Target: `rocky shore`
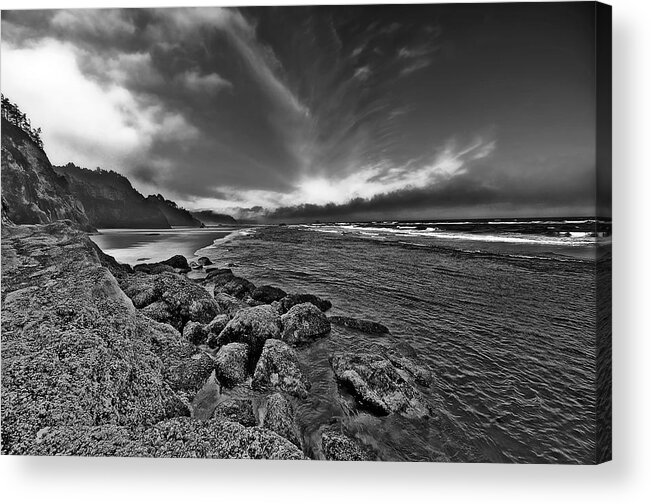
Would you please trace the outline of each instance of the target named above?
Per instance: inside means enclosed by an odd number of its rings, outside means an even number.
[[[120,264],[100,250],[69,221],[40,225],[2,225],[2,454],[186,457],[356,460],[377,460],[375,452],[333,419],[320,429],[320,446],[307,446],[295,417],[295,409],[311,395],[309,374],[297,356],[300,349],[330,335],[331,323],[382,336],[389,329],[377,322],[325,315],[332,303],[309,293],[290,293],[271,285],[258,285],[203,257],[191,265],[183,256],[134,268]],[[424,393],[431,384],[431,371],[419,363],[413,348],[401,343],[383,353],[333,354],[329,359],[340,391],[353,397],[357,408],[375,415],[402,415],[421,419],[434,413]],[[191,268],[205,272],[199,279],[185,276]]]

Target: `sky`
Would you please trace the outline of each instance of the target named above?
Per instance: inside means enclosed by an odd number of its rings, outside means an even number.
[[[189,209],[231,213],[237,218],[276,221],[343,220],[595,215],[596,193],[595,31],[594,4],[587,3],[210,8],[2,11],[1,88],[43,130],[43,143],[52,163],[107,168],[126,175],[142,194],[160,193]]]

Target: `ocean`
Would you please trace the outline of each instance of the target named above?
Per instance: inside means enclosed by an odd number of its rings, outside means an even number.
[[[596,447],[596,355],[597,257],[609,256],[610,226],[592,219],[523,219],[504,221],[449,221],[350,223],[266,226],[235,229],[215,237],[213,243],[196,251],[195,256],[207,256],[220,266],[231,265],[235,273],[259,285],[272,284],[290,292],[309,292],[332,301],[331,313],[379,321],[390,329],[390,335],[370,335],[333,325],[332,334],[300,350],[300,358],[313,384],[309,398],[295,406],[307,449],[317,442],[317,428],[336,419],[384,460],[476,462],[579,463],[593,460]],[[414,420],[397,415],[378,417],[357,409],[348,394],[338,390],[328,359],[334,351],[363,352],[400,342],[407,342],[417,350],[419,359],[430,367],[435,378],[432,387],[422,390],[437,411],[431,418]],[[177,252],[167,243],[163,254],[167,257]],[[120,249],[130,248],[124,240]]]

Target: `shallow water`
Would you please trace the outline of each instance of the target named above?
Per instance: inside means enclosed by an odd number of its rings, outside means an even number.
[[[390,328],[391,336],[370,336],[334,326],[331,335],[301,350],[301,359],[308,370],[313,384],[309,400],[296,406],[308,447],[316,445],[317,429],[335,418],[342,421],[347,431],[372,446],[381,460],[427,460],[577,463],[591,459],[595,449],[595,285],[594,262],[561,255],[556,259],[543,249],[540,258],[521,254],[514,257],[508,244],[505,254],[498,254],[493,242],[489,251],[474,243],[473,253],[416,242],[378,240],[373,237],[317,232],[308,227],[261,228],[200,251],[218,263],[236,263],[235,272],[259,284],[274,284],[288,291],[314,293],[333,301],[332,314],[342,314],[380,321]],[[376,345],[387,346],[400,340],[410,343],[434,372],[436,382],[425,392],[439,412],[434,419],[410,420],[397,415],[377,417],[356,410],[351,400],[338,390],[327,358],[335,351],[363,352]]]
[[[167,259],[173,255],[178,254],[191,258],[198,249],[212,244],[214,240],[222,238],[230,234],[235,228],[231,227],[209,228],[174,227],[170,229],[100,229],[97,233],[89,237],[103,250],[110,254],[119,262],[133,265],[144,262],[155,262]]]
[[[236,231],[195,253],[210,257],[219,267],[231,263],[235,272],[259,285],[272,284],[291,292],[309,292],[333,301],[331,313],[377,320],[391,329],[389,336],[372,336],[334,326],[331,334],[300,350],[300,358],[313,384],[308,400],[294,403],[307,452],[319,458],[318,436],[320,427],[339,421],[346,431],[372,448],[378,459],[385,460],[491,462],[579,463],[592,461],[595,449],[595,261],[595,251],[594,242],[557,244],[465,239],[443,241],[431,236],[378,236],[338,230],[324,231],[323,226],[278,226]],[[434,384],[428,389],[420,388],[438,412],[430,419],[412,420],[396,414],[378,418],[356,408],[353,400],[337,387],[328,359],[336,351],[361,352],[403,341],[412,345],[434,373]],[[164,257],[178,252],[168,243],[164,243]]]

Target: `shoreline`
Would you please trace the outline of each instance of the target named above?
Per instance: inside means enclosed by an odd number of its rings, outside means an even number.
[[[173,255],[178,254],[188,258],[198,257],[197,252],[202,249],[210,246],[216,241],[238,231],[234,226],[226,228],[174,228],[170,230],[142,229],[99,229],[100,234],[90,235],[90,239],[103,251],[115,258],[118,262],[133,265],[145,262],[158,262],[166,259]]]
[[[331,303],[312,294],[290,293],[269,285],[257,286],[226,268],[209,268],[206,280],[193,280],[184,275],[191,269],[181,255],[153,265],[157,271],[135,270],[103,252],[86,234],[62,222],[45,225],[2,225],[3,260],[2,266],[3,454],[233,458],[356,460],[379,460],[372,448],[339,425],[336,417],[317,425],[318,438],[302,436],[294,411],[310,397],[311,382],[304,364],[298,362],[298,350],[330,335],[331,323],[380,334],[389,332],[382,324],[345,317],[327,317]],[[364,377],[365,385],[353,392],[359,407],[381,415],[394,414],[424,418],[433,412],[419,388],[430,384],[430,372],[414,360],[414,354],[395,348],[362,356],[346,353],[333,355],[334,378],[342,387],[352,369]],[[201,398],[209,390],[214,396],[207,403]],[[373,404],[367,404],[368,389],[373,390]],[[23,273],[27,266],[35,273],[26,278]],[[114,371],[97,374],[98,366]],[[385,374],[379,382],[374,381],[376,373]],[[48,322],[29,324],[34,319]],[[405,401],[394,400],[398,393]]]
[[[403,455],[387,451],[381,429],[372,434],[343,419],[341,405],[381,424],[385,416],[403,426],[440,415],[440,391],[430,385],[440,379],[422,348],[394,332],[395,316],[384,314],[354,319],[356,307],[317,289],[293,290],[297,286],[266,279],[256,286],[250,279],[263,279],[246,270],[234,274],[222,256],[212,257],[216,264],[204,264],[198,276],[191,275],[187,258],[177,256],[145,267],[130,268],[105,253],[85,234],[61,222],[47,225],[3,226],[3,297],[3,369],[23,369],[22,359],[33,374],[9,376],[3,388],[3,436],[7,425],[9,444],[3,444],[3,453],[126,456],[137,452],[154,457],[205,457],[304,458],[334,460],[403,460]],[[414,460],[480,462],[489,460],[461,442],[450,452],[442,449],[448,441],[444,431],[427,423],[432,442],[425,457]],[[84,383],[99,365],[119,370],[119,377],[111,373],[99,377],[100,383]],[[342,329],[369,344],[362,347],[343,346]],[[325,400],[329,406],[304,424],[304,411]],[[52,403],[51,417],[40,417],[41,393]],[[69,392],[82,398],[87,411],[78,411]],[[26,401],[21,398],[23,388],[37,391]],[[226,231],[224,238],[235,237],[246,228]],[[65,386],[50,383],[48,376],[60,376]],[[92,348],[78,350],[79,341],[92,341]],[[251,442],[261,449],[253,453],[245,451]],[[138,370],[136,375],[121,374],[128,369]],[[31,324],[30,320],[44,320],[43,324]]]

